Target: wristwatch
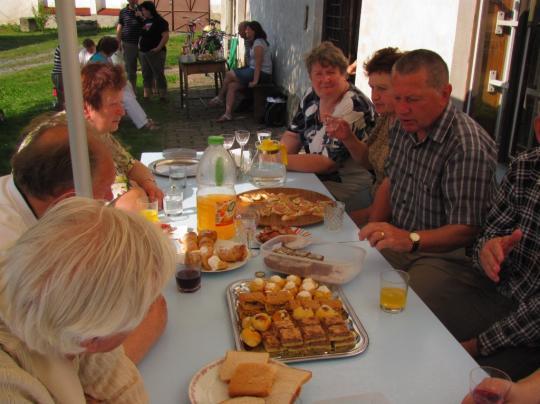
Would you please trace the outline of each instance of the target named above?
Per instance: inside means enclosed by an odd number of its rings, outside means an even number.
[[[420,243],[420,236],[419,234],[415,232],[411,232],[410,234],[409,232],[409,237],[412,242],[412,247],[410,251],[411,253],[416,251],[419,249]]]

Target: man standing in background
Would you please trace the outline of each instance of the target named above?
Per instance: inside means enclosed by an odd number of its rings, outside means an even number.
[[[138,44],[142,29],[143,21],[141,12],[138,9],[138,0],[128,0],[128,5],[120,11],[116,32],[117,32],[116,36],[120,45],[119,49],[123,51],[123,55],[127,77],[132,86],[134,91],[136,92],[137,69],[138,53]]]

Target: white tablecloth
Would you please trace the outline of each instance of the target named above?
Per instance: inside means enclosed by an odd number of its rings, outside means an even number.
[[[301,404],[313,403],[319,400],[338,398],[370,392],[380,392],[392,403],[459,403],[468,391],[468,373],[476,364],[414,293],[410,289],[406,310],[399,314],[384,313],[378,308],[379,273],[390,267],[379,253],[364,242],[355,241],[357,230],[349,218],[341,232],[325,235],[321,226],[309,228],[315,235],[338,241],[349,241],[366,249],[367,253],[363,273],[342,288],[369,335],[369,346],[364,353],[356,357],[299,363],[294,365],[313,371],[313,379],[302,388]],[[259,255],[239,270],[223,273],[203,274],[201,290],[192,294],[177,293],[174,278],[167,286],[164,292],[169,307],[169,321],[164,334],[139,366],[152,403],[188,403],[188,385],[194,373],[203,366],[223,356],[226,351],[235,347],[225,296],[226,287],[237,280],[251,278],[257,270],[266,270]],[[290,174],[286,186],[306,188],[329,194],[313,174]],[[190,180],[186,194],[187,212],[193,215],[194,197]],[[141,160],[146,164],[161,157],[160,153],[144,153]],[[249,189],[249,184],[238,185],[238,191]],[[194,227],[193,216],[185,220]],[[159,184],[167,184],[166,180],[159,179]]]

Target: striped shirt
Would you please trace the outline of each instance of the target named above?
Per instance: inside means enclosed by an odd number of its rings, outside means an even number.
[[[508,255],[501,267],[500,280],[497,289],[501,294],[514,300],[517,304],[517,309],[506,317],[498,321],[477,337],[483,354],[489,354],[502,347],[517,346],[540,346],[540,146],[518,156],[512,163],[497,192],[494,197],[484,225],[484,229],[475,246],[473,258],[479,269],[479,253],[486,241],[493,238],[508,235],[518,228],[524,232],[520,242]]]
[[[61,57],[60,51],[60,47],[58,46],[55,48],[54,55],[52,74],[62,74]]]
[[[409,231],[434,229],[451,224],[478,226],[482,224],[492,191],[495,184],[496,150],[495,143],[487,133],[471,118],[449,103],[441,116],[434,124],[423,141],[418,141],[416,134],[404,132],[398,121],[389,134],[390,153],[386,167],[391,186],[392,223],[396,226]]]
[[[121,41],[134,44],[138,44],[142,29],[143,21],[142,19],[136,16],[136,10],[132,9],[129,5],[122,9],[119,14],[118,24],[122,25],[121,26]]]

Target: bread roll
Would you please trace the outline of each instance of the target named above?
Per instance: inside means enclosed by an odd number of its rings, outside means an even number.
[[[186,253],[189,252],[193,251],[198,250],[197,234],[194,232],[188,232],[182,236],[181,243],[182,241],[182,252]]]
[[[262,398],[255,397],[249,396],[244,396],[240,397],[237,397],[228,399],[221,402],[220,404],[265,404],[265,400]]]

